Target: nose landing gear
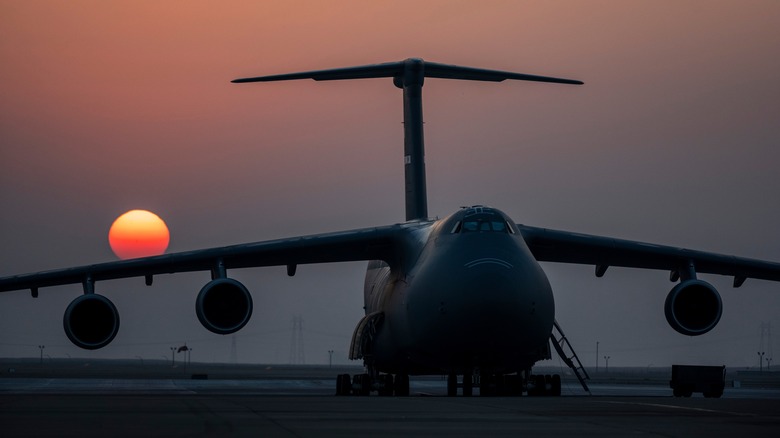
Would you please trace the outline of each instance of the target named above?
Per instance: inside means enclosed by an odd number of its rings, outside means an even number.
[[[341,374],[337,376],[337,385],[336,396],[347,396],[351,395],[362,396],[369,396],[374,390],[381,396],[409,396],[410,392],[409,385],[409,376],[405,374],[376,374],[373,378],[371,373],[365,373],[352,376],[348,374]]]

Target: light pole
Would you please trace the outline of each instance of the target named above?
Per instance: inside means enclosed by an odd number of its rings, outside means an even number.
[[[763,372],[763,357],[765,353],[766,352],[757,352],[757,353],[759,357],[760,372]]]
[[[332,356],[334,352],[334,350],[328,350],[329,356],[329,368],[332,368]]]
[[[40,350],[40,362],[42,365],[43,359],[43,351],[45,347],[44,345],[39,345],[38,347]]]
[[[176,348],[174,347],[170,347],[170,349],[172,353],[172,367],[176,366],[175,365],[175,357],[174,355],[176,351]]]
[[[608,374],[608,361],[610,358],[610,356],[604,356],[605,362],[605,369]]]
[[[183,352],[186,354],[185,355],[182,361],[184,368],[184,372],[186,373],[188,365],[189,365],[189,352],[190,350],[186,344],[176,349],[176,352],[179,353]]]
[[[771,357],[767,357],[766,359],[767,363],[767,369],[768,373],[770,371],[770,367],[772,359]]]
[[[599,352],[598,354],[599,346],[599,341],[596,341],[596,373],[598,373],[599,361]]]

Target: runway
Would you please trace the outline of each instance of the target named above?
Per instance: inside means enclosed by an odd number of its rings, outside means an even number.
[[[3,437],[46,436],[181,436],[210,435],[290,437],[396,436],[577,436],[623,437],[630,435],[657,435],[669,437],[774,436],[780,431],[780,390],[727,389],[723,399],[707,399],[697,396],[687,399],[671,398],[669,389],[654,385],[592,385],[592,395],[570,393],[562,397],[472,398],[444,398],[445,384],[434,379],[413,382],[411,397],[334,397],[332,379],[205,380],[168,379],[0,378],[0,429]]]

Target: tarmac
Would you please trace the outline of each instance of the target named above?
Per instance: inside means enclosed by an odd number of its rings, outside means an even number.
[[[692,398],[673,398],[669,387],[659,382],[632,383],[592,382],[590,395],[575,385],[565,383],[562,397],[446,397],[446,382],[439,378],[412,379],[410,397],[335,397],[333,371],[326,366],[298,371],[283,369],[260,376],[238,379],[168,378],[54,377],[1,374],[0,379],[0,437],[83,436],[258,436],[262,437],[441,436],[597,436],[602,437],[649,436],[680,437],[775,436],[780,435],[780,388],[727,388],[722,399],[707,399],[696,393]]]

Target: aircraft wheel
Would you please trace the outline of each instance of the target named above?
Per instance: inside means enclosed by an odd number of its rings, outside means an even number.
[[[505,375],[504,378],[505,391],[507,395],[513,396],[517,396],[522,395],[522,384],[521,379],[519,375]]]
[[[552,379],[551,384],[552,382],[551,395],[554,396],[560,396],[561,394],[561,387],[562,389],[561,379],[560,375],[556,374],[552,376]]]
[[[370,378],[368,374],[359,374],[354,376],[353,381],[352,390],[353,394],[357,395],[366,396],[370,394],[370,389],[371,385]]]
[[[484,373],[481,373],[479,379],[480,396],[485,397],[491,396],[495,395],[493,385],[492,387],[493,382],[492,375]]]
[[[449,397],[453,397],[457,396],[457,375],[455,374],[450,374],[448,375],[447,386],[447,394]]]
[[[548,396],[552,394],[552,376],[550,375],[545,375],[544,378],[544,395]]]
[[[473,386],[472,375],[470,374],[464,374],[463,379],[463,396],[466,397],[471,397],[473,393]]]
[[[359,392],[360,382],[362,378],[360,374],[351,377],[350,393],[353,395],[359,395]]]
[[[541,396],[545,395],[545,375],[532,375],[529,380],[532,384],[531,388],[527,391],[529,396]]]
[[[493,391],[493,395],[500,396],[504,396],[509,395],[509,388],[507,376],[502,374],[497,374],[492,376],[495,387]]]
[[[379,396],[392,396],[394,391],[394,380],[392,374],[388,374],[380,376],[380,385]]]
[[[395,378],[395,396],[409,396],[410,392],[409,383],[409,376],[405,374],[398,374]]]
[[[365,396],[366,396],[370,395],[371,387],[371,380],[369,375],[367,374],[362,374],[360,390],[360,395]]]
[[[349,374],[339,374],[337,377],[337,383],[336,396],[345,396],[351,394],[351,378]]]

